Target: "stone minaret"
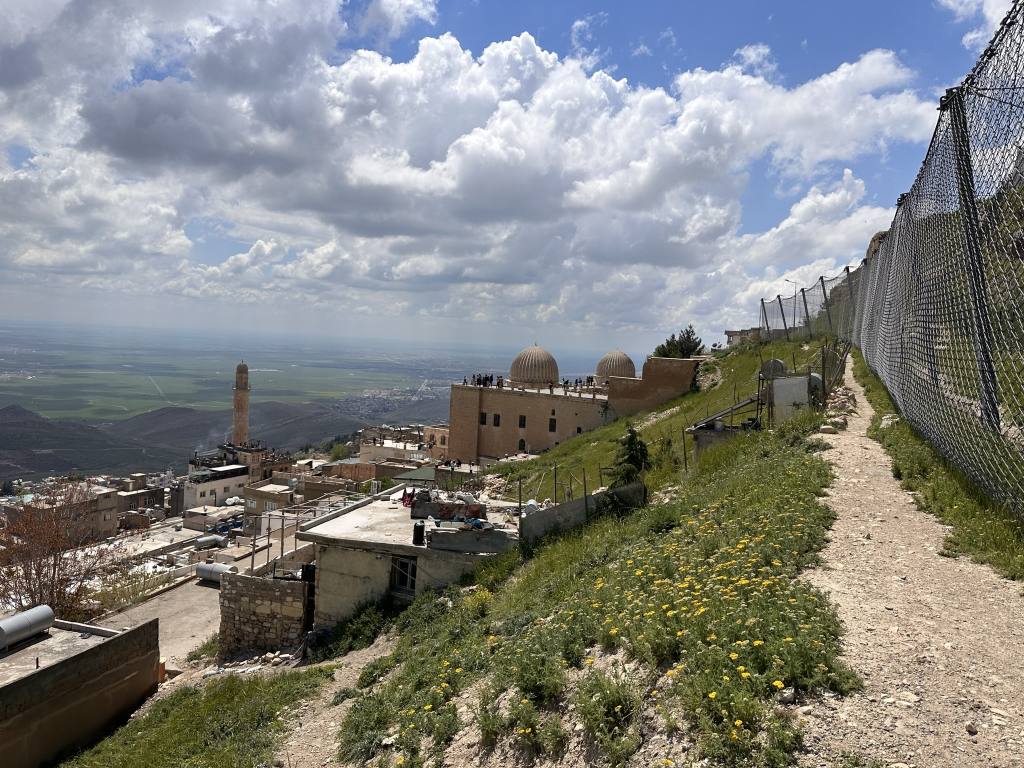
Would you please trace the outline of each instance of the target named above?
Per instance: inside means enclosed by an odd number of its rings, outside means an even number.
[[[235,383],[233,393],[233,433],[232,444],[237,445],[242,445],[248,442],[249,436],[249,399],[250,393],[248,367],[243,361],[236,367]]]

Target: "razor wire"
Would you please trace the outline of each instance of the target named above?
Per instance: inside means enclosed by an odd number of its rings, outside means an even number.
[[[901,415],[949,461],[994,498],[1024,518],[1024,0],[1016,0],[992,40],[962,84],[947,91],[940,102],[940,116],[924,160],[910,191],[900,196],[890,230],[874,237],[860,266],[832,278],[825,277],[787,297],[761,300],[761,333],[768,338],[796,340],[830,335],[853,342],[885,385]]]

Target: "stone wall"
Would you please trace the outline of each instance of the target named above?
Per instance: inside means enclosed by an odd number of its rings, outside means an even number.
[[[157,689],[159,666],[158,619],[153,619],[146,623],[111,637],[103,642],[3,686],[0,691],[0,764],[7,768],[34,768],[55,764],[59,759],[91,744],[123,721],[150,694]]]
[[[609,406],[615,417],[620,417],[655,408],[690,391],[695,382],[699,361],[694,359],[664,358],[650,357],[644,363],[641,379],[615,377],[609,378]]]
[[[306,601],[310,583],[302,581],[253,577],[241,574],[224,574],[221,579],[219,644],[222,655],[229,656],[243,651],[291,649],[300,645],[308,627],[306,623]]]

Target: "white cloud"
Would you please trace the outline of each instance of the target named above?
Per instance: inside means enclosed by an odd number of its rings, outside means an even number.
[[[938,4],[954,13],[957,21],[979,25],[964,34],[962,41],[964,46],[972,50],[981,48],[987,43],[1012,4],[1012,0],[937,0]]]
[[[368,29],[381,29],[388,39],[397,39],[412,25],[418,21],[433,25],[437,22],[436,0],[372,0],[366,11],[364,23]]]
[[[771,53],[770,47],[762,43],[757,43],[744,46],[734,51],[733,62],[744,71],[771,81],[778,73],[778,65]]]
[[[594,45],[596,30],[606,24],[608,20],[608,14],[602,11],[574,20],[570,28],[570,43],[572,55],[582,63],[585,69],[594,70],[606,57],[611,52],[607,49],[602,50],[599,46]]]
[[[721,69],[681,71],[670,90],[637,86],[596,68],[598,16],[573,26],[574,55],[562,59],[525,34],[492,44],[475,56],[449,34],[424,39],[407,62],[364,49],[335,60],[346,27],[330,5],[222,3],[212,11],[199,2],[176,4],[163,15],[141,2],[116,14],[24,13],[10,39],[0,39],[3,56],[38,57],[43,70],[27,66],[0,88],[0,150],[13,141],[30,148],[34,162],[20,170],[0,163],[0,279],[26,289],[42,281],[124,292],[319,308],[379,327],[381,310],[416,326],[469,318],[514,332],[548,325],[568,334],[653,334],[694,321],[709,335],[726,324],[754,322],[758,293],[810,263],[828,271],[855,259],[892,212],[866,203],[865,183],[842,167],[897,142],[924,142],[934,123],[934,106],[909,90],[914,76],[891,51],[872,51],[804,83],[786,86],[772,79],[770,50],[751,45]],[[741,234],[742,206],[752,164],[767,157],[799,199],[781,222],[761,233]],[[224,231],[247,245],[226,254],[212,251],[190,227],[199,219],[223,222]],[[675,44],[664,32],[658,45]]]

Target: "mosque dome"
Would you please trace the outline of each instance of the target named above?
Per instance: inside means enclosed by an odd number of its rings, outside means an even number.
[[[629,356],[620,350],[616,349],[604,355],[596,365],[596,376],[601,383],[605,383],[609,377],[621,377],[636,378],[636,372],[635,365]]]
[[[531,386],[546,387],[550,383],[555,384],[559,383],[559,372],[556,360],[551,354],[535,344],[524,349],[516,356],[511,365],[510,372],[510,380],[515,383]]]

